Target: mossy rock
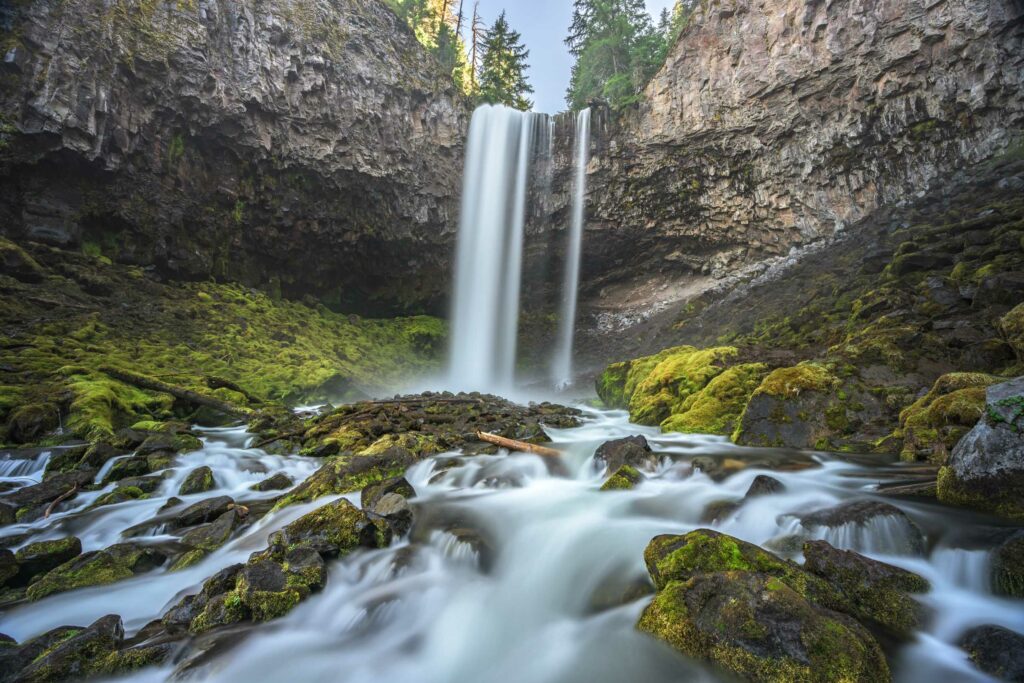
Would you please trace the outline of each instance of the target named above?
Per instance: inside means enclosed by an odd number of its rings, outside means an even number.
[[[299,518],[271,537],[271,545],[290,548],[300,546],[313,548],[326,557],[344,556],[360,547],[385,547],[390,540],[385,527],[379,526],[363,511],[353,505],[347,499],[341,498]]]
[[[680,346],[665,350],[653,355],[609,366],[597,380],[597,391],[603,402],[610,407],[628,407],[632,421],[640,424],[657,425],[679,410],[689,396],[707,386],[708,382],[723,371],[728,361],[739,353],[734,347],[717,347],[701,349],[690,346]]]
[[[0,237],[0,263],[2,272],[22,282],[31,283],[38,283],[45,279],[46,273],[42,266],[18,245],[5,238]]]
[[[1024,599],[1024,531],[1018,531],[993,552],[992,561],[992,583],[994,591],[998,594],[1020,599]]]
[[[87,552],[55,568],[41,577],[28,588],[27,595],[30,600],[36,601],[53,594],[90,586],[104,585],[127,579],[163,564],[167,557],[153,548],[127,543],[113,545],[103,550]]]
[[[808,681],[888,681],[891,677],[881,648],[868,631],[852,619],[811,602],[785,582],[771,575],[739,570],[697,575],[685,581],[671,581],[662,588],[641,615],[636,628],[665,642],[686,656],[709,661],[748,680],[769,683]]]
[[[634,468],[629,465],[622,465],[600,488],[601,491],[623,490],[632,490],[645,479],[644,475]]]
[[[981,373],[949,373],[938,378],[928,393],[900,412],[900,427],[892,435],[897,440],[902,439],[901,459],[905,461],[925,460],[939,464],[944,464],[956,444],[978,421],[984,415],[986,387],[1001,381],[998,377]]]
[[[179,488],[178,493],[179,496],[184,496],[202,493],[212,490],[216,485],[213,472],[208,466],[201,466],[192,470],[185,478]]]
[[[29,582],[33,577],[50,571],[80,555],[82,551],[81,541],[75,536],[58,539],[31,543],[19,549],[15,554],[19,567],[19,579],[24,583]]]
[[[60,408],[53,404],[35,403],[20,406],[11,411],[8,417],[6,428],[8,441],[15,444],[27,444],[37,442],[57,428],[60,423]]]
[[[732,435],[750,398],[768,372],[767,366],[759,363],[733,365],[711,380],[704,388],[688,397],[680,407],[678,412],[665,419],[660,425],[662,432],[699,433],[725,435]]]
[[[999,326],[1006,340],[1013,349],[1017,357],[1018,361],[1024,363],[1024,303],[1018,305],[1000,319]]]
[[[841,382],[827,367],[812,363],[805,363],[792,367],[778,368],[767,375],[751,396],[739,420],[739,424],[732,436],[732,441],[742,445],[802,448],[816,448],[821,446],[822,441],[842,433],[845,424],[831,415],[836,408],[843,409],[836,391]]]
[[[417,458],[410,450],[400,447],[391,447],[385,451],[375,455],[340,456],[332,459],[280,500],[273,509],[280,509],[297,503],[308,502],[323,496],[360,491],[369,485],[386,480],[403,476],[407,468],[416,462]]]
[[[846,612],[862,622],[880,627],[892,635],[904,639],[910,638],[913,632],[921,626],[926,615],[924,607],[911,596],[929,591],[931,586],[925,579],[906,570],[873,560],[853,552],[834,548],[825,541],[811,541],[804,544],[805,569],[825,579],[841,593]]]

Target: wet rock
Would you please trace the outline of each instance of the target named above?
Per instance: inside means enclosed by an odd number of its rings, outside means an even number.
[[[636,469],[629,465],[621,465],[604,483],[599,490],[605,491],[618,490],[631,490],[644,481],[645,477]]]
[[[953,450],[947,465],[940,470],[938,484],[938,499],[945,503],[976,508],[1013,519],[1024,519],[1024,376],[1010,381],[991,386],[986,390],[984,415],[974,428],[963,437]]]
[[[140,477],[132,477],[120,480],[117,487],[129,487],[136,488],[145,494],[150,494],[157,490],[163,481],[163,478],[159,476],[144,476]]]
[[[16,244],[4,238],[0,238],[0,263],[2,272],[22,282],[31,283],[41,282],[45,277],[45,271],[34,259]]]
[[[741,507],[742,501],[727,499],[710,502],[701,513],[700,522],[706,524],[715,523],[725,519],[731,515]]]
[[[812,531],[822,527],[833,529],[849,526],[854,531],[875,537],[875,542],[887,544],[892,551],[914,554],[923,554],[925,547],[925,537],[920,528],[900,509],[887,503],[868,500],[856,500],[799,516],[802,526]],[[868,526],[875,523],[893,522],[896,528],[890,529],[885,538],[879,537],[882,531],[878,530],[868,534]]]
[[[239,520],[238,510],[232,509],[222,514],[212,522],[190,528],[181,538],[181,543],[195,550],[200,550],[206,553],[211,552],[224,544],[229,539]]]
[[[879,626],[892,635],[906,639],[921,626],[926,613],[921,604],[910,596],[931,590],[929,583],[922,577],[897,567],[873,560],[851,551],[837,549],[824,541],[810,541],[804,544],[805,569],[825,579],[840,591],[843,602],[848,606],[844,611],[865,623]]]
[[[747,462],[734,458],[705,456],[699,456],[691,459],[691,466],[697,471],[699,471],[711,478],[714,482],[719,482],[723,481],[730,476],[745,469],[749,466]]]
[[[6,503],[0,502],[0,525],[6,525],[15,523],[17,518],[17,509],[12,505]]]
[[[0,680],[6,682],[14,679],[16,675],[49,650],[73,637],[82,631],[80,627],[66,626],[59,626],[19,645],[9,640],[0,648]]]
[[[14,553],[5,547],[0,550],[0,586],[6,585],[8,581],[17,576],[19,572],[18,564]]]
[[[370,484],[361,491],[360,504],[363,509],[368,509],[373,507],[380,498],[389,493],[393,493],[407,499],[416,497],[415,491],[409,482],[403,477],[395,477],[383,481]]]
[[[638,629],[662,640],[686,656],[708,660],[751,681],[840,680],[888,681],[891,677],[881,648],[866,629],[850,618],[814,603],[785,581],[767,573],[730,569],[730,557],[723,557],[712,572],[696,574],[686,581],[673,580],[662,586],[637,623]]]
[[[755,477],[744,496],[744,500],[760,496],[773,495],[779,494],[785,492],[786,488],[782,482],[770,476],[761,474]]]
[[[294,484],[294,480],[286,474],[280,472],[253,485],[251,489],[255,491],[264,492],[284,490],[291,488]]]
[[[46,465],[44,473],[44,479],[55,475],[62,472],[68,472],[78,468],[78,465],[89,448],[87,444],[73,447],[54,449]]]
[[[215,480],[212,470],[207,466],[201,466],[191,471],[183,481],[178,491],[178,496],[184,496],[203,493],[212,489],[215,487]]]
[[[996,625],[984,625],[970,629],[962,639],[961,646],[967,653],[973,663],[982,671],[1001,680],[1016,683],[1024,683],[1024,635]]]
[[[384,520],[396,536],[403,536],[407,534],[413,525],[414,517],[413,509],[404,496],[395,493],[385,493],[370,507],[369,512],[374,516]]]
[[[59,566],[42,576],[28,587],[27,595],[30,600],[36,601],[52,594],[90,586],[103,585],[126,579],[153,569],[163,564],[168,558],[162,551],[154,547],[131,543],[120,543],[102,550],[87,552]]]
[[[390,542],[390,533],[373,522],[368,515],[342,497],[305,515],[271,536],[271,545],[285,547],[301,545],[315,549],[327,559],[347,554],[359,547],[375,548],[386,547]]]
[[[17,581],[19,585],[28,584],[35,576],[46,573],[80,555],[82,551],[81,541],[76,537],[68,537],[61,539],[35,542],[21,548],[15,554],[18,564],[18,574]]]
[[[62,640],[55,640],[13,679],[21,683],[52,681],[79,680],[90,677],[100,672],[102,660],[116,652],[123,640],[124,632],[120,617],[116,615],[108,615],[99,619],[86,629],[69,629],[60,634]]]
[[[193,622],[205,613],[202,631],[214,626],[238,622],[248,617],[239,599],[226,601],[225,596],[234,590],[238,576],[244,565],[237,564],[222,569],[205,581],[201,590],[198,594],[186,596],[163,615],[161,622],[171,634],[182,633],[191,629]]]
[[[189,506],[171,517],[168,522],[172,528],[182,528],[213,521],[232,508],[235,504],[233,499],[227,496],[217,496],[202,500]]]
[[[1024,599],[1024,531],[1018,531],[1003,543],[992,554],[992,583],[994,591],[998,594],[1017,598]]]
[[[107,442],[100,441],[93,444],[86,450],[78,464],[79,468],[92,469],[98,470],[109,460],[125,453],[124,449],[118,448]]]
[[[92,482],[95,472],[89,471],[76,471],[56,475],[38,484],[21,488],[7,494],[2,498],[3,502],[18,508],[29,508],[49,503],[77,487],[78,489]],[[73,494],[69,499],[77,495]]]
[[[133,456],[116,461],[111,467],[101,482],[105,485],[122,479],[139,477],[147,475],[153,470],[150,462],[148,458],[144,456]]]
[[[277,509],[297,503],[310,501],[323,496],[358,491],[373,483],[403,476],[407,468],[417,461],[416,457],[409,449],[394,446],[379,454],[356,456],[341,456],[327,463],[278,502]]]
[[[605,467],[608,472],[616,472],[625,464],[637,469],[652,471],[656,470],[659,464],[659,457],[653,453],[645,437],[637,435],[609,441],[601,445],[594,454],[595,465]]]
[[[127,486],[120,484],[114,490],[100,496],[90,507],[94,508],[121,503],[129,501],[142,499],[147,497],[147,493],[140,488],[133,486]]]
[[[202,442],[192,434],[186,433],[160,432],[149,435],[142,444],[138,446],[136,454],[142,456],[157,453],[187,453],[202,449]]]

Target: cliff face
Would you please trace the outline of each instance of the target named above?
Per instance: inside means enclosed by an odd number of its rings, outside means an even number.
[[[1024,5],[1018,0],[713,0],[700,9],[649,86],[639,110],[619,126],[596,124],[591,177],[591,206],[586,269],[595,285],[635,272],[640,263],[646,273],[722,275],[742,263],[789,252],[790,248],[842,230],[884,204],[921,196],[935,181],[1007,148],[1024,128]]]
[[[153,267],[166,276],[183,279],[224,277],[294,296],[310,293],[352,311],[377,313],[431,307],[443,296],[457,209],[466,105],[404,25],[378,0],[287,0],[271,3],[254,0],[36,0],[6,5],[0,11],[4,57],[0,95],[3,130],[0,171],[0,231],[14,238],[98,251],[116,261]]]

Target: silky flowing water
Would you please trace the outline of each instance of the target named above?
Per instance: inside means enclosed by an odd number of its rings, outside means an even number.
[[[652,536],[709,526],[754,543],[770,546],[801,528],[793,515],[857,498],[871,498],[877,482],[899,477],[899,466],[859,465],[825,453],[740,448],[719,437],[664,434],[629,423],[625,412],[588,411],[583,427],[548,432],[564,455],[557,464],[533,455],[436,456],[413,466],[406,475],[418,493],[413,502],[417,521],[411,535],[384,550],[359,552],[331,563],[326,587],[280,620],[238,631],[229,644],[194,661],[185,678],[243,683],[258,681],[434,682],[587,681],[714,681],[718,674],[635,631],[633,625],[648,600],[642,551]],[[1024,631],[1021,603],[994,598],[988,586],[988,549],[980,529],[994,521],[929,504],[897,502],[927,536],[927,550],[920,555],[892,553],[907,546],[908,525],[885,522],[854,528],[819,529],[810,534],[922,574],[934,589],[920,598],[934,614],[927,630],[893,653],[898,681],[983,680],[954,644],[966,628],[989,622]],[[300,481],[318,468],[318,460],[273,455],[244,446],[249,437],[240,429],[205,430],[203,450],[182,456],[153,498],[87,510],[101,491],[79,495],[72,508],[31,524],[6,527],[5,534],[33,532],[32,540],[78,535],[87,551],[125,540],[124,530],[152,518],[194,466],[206,463],[214,472],[218,488],[185,501],[227,493],[244,505],[276,494],[252,492],[248,486],[280,470]],[[0,614],[0,630],[22,641],[61,624],[85,625],[108,613],[121,614],[129,636],[201,584],[205,578],[263,548],[270,533],[332,498],[268,514],[196,566],[177,573],[159,569],[127,581],[55,595]],[[633,491],[604,492],[591,455],[604,440],[643,433],[662,457],[661,468]],[[768,472],[786,485],[786,493],[753,498],[713,525],[700,522],[710,503],[740,500],[756,475]],[[3,480],[29,483],[40,478],[48,454],[26,459],[0,459]],[[757,463],[717,483],[689,463],[697,456]],[[131,680],[160,681],[174,677],[173,668],[142,671]],[[159,544],[171,539],[158,528],[134,539]],[[455,456],[460,467],[440,467]]]

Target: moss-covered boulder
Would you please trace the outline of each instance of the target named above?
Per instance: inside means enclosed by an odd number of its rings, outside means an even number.
[[[925,579],[906,570],[873,560],[854,552],[836,549],[825,541],[811,541],[804,544],[805,569],[825,579],[839,591],[847,613],[864,623],[881,628],[890,634],[900,638],[909,638],[914,631],[920,627],[926,614],[923,606],[911,596],[926,592],[931,588]]]
[[[1017,683],[1024,680],[1024,635],[996,625],[982,625],[971,629],[962,637],[961,646],[978,669],[999,680]]]
[[[634,468],[629,465],[622,465],[605,481],[600,490],[604,491],[621,490],[629,490],[633,489],[645,479],[644,475]]]
[[[1018,531],[1003,543],[992,554],[992,583],[994,591],[999,594],[1024,600],[1024,531]]]
[[[902,442],[901,459],[908,461],[924,460],[938,464],[944,464],[956,443],[974,426],[984,413],[986,388],[1000,380],[996,377],[982,373],[949,373],[938,378],[929,392],[900,413],[900,426],[893,436]]]
[[[33,601],[39,600],[49,595],[85,587],[103,585],[127,579],[160,566],[167,560],[166,554],[155,548],[132,543],[121,543],[109,547],[103,550],[87,552],[51,570],[29,586],[27,593],[28,598]]]
[[[752,681],[786,681],[889,680],[890,674],[880,647],[867,630],[855,620],[828,607],[826,601],[835,600],[829,584],[792,563],[780,559],[752,545],[709,530],[698,530],[682,536],[661,536],[654,539],[645,552],[645,561],[659,592],[640,617],[636,628],[668,643],[686,656],[707,660]]]
[[[254,491],[265,492],[285,490],[291,488],[294,484],[294,480],[288,475],[282,472],[279,472],[249,487]]]
[[[657,425],[673,414],[679,412],[685,401],[693,394],[699,391],[724,370],[728,361],[737,355],[737,349],[730,347],[716,347],[701,349],[689,346],[681,346],[665,350],[655,355],[609,366],[597,381],[598,394],[609,407],[629,407],[631,420],[640,424]]]
[[[297,503],[308,502],[323,496],[360,491],[371,484],[403,476],[407,468],[417,461],[417,457],[411,450],[395,446],[375,455],[346,455],[333,458],[302,483],[286,495],[276,504],[275,509],[283,508]]]
[[[969,433],[962,438],[953,450],[947,465],[940,470],[937,491],[939,500],[945,503],[973,508],[994,513],[1012,519],[1024,519],[1024,376],[1010,381],[990,386],[986,389],[984,415]]]
[[[1004,337],[1011,347],[1016,355],[1018,362],[1024,365],[1024,303],[1020,303],[1001,319],[999,325]]]
[[[31,543],[19,549],[15,554],[18,565],[18,581],[25,584],[29,582],[36,576],[48,572],[80,555],[82,551],[81,541],[75,536],[65,538]]]
[[[830,411],[837,399],[834,393],[840,381],[824,366],[811,363],[776,369],[767,375],[751,396],[732,439],[741,445],[805,448],[821,447],[822,441],[841,429],[842,425],[830,424]]]
[[[360,500],[361,507],[365,510],[373,508],[379,500],[388,494],[397,494],[407,499],[416,497],[415,490],[409,482],[403,477],[397,477],[378,482],[372,483],[367,486],[361,491]]]
[[[201,466],[192,470],[185,478],[179,488],[178,495],[181,496],[192,495],[207,492],[214,488],[216,484],[212,470],[207,466]]]
[[[169,526],[173,529],[180,529],[210,522],[227,512],[235,507],[234,500],[228,496],[216,496],[201,500],[173,514],[168,520]]]
[[[4,586],[12,579],[18,575],[19,571],[18,563],[14,553],[10,550],[6,548],[0,548],[0,586]]]
[[[7,239],[0,237],[0,263],[2,272],[22,282],[31,283],[41,282],[45,277],[45,272],[38,262],[23,249],[16,244]]]
[[[873,500],[853,500],[798,515],[799,522],[806,530],[816,533],[826,530],[851,542],[863,545],[869,545],[878,552],[898,554],[923,555],[926,547],[926,539],[923,531],[903,510],[891,504]]]
[[[200,550],[207,554],[220,547],[227,542],[242,517],[241,509],[235,508],[223,513],[212,522],[189,528],[181,537],[182,544],[193,550]]]
[[[663,432],[701,433],[732,436],[748,402],[767,374],[769,367],[760,363],[747,363],[730,367],[714,378],[702,389],[692,394],[683,402],[678,411],[667,418],[660,425]]]

